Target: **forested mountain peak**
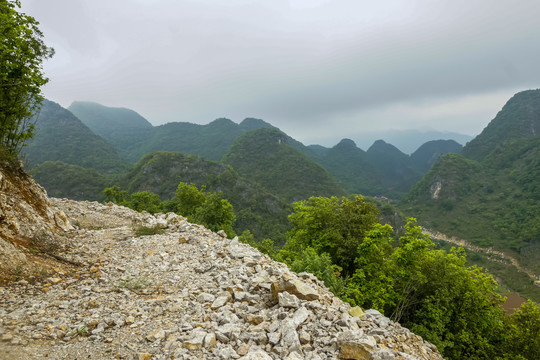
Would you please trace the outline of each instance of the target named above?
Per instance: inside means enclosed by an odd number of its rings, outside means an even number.
[[[274,126],[269,123],[268,123],[261,119],[255,118],[246,118],[239,124],[241,128],[247,131],[252,130],[254,130],[260,128],[274,128]]]
[[[352,140],[347,138],[343,138],[339,143],[334,146],[334,148],[343,148],[343,149],[347,148],[351,148],[356,149],[357,147],[356,143]]]
[[[235,126],[238,125],[231,120],[227,118],[217,118],[208,124],[207,126]]]
[[[280,130],[276,128],[261,128],[247,132],[237,139],[235,143],[248,141],[249,142],[259,142],[259,144],[267,144],[271,143],[276,144],[289,144],[290,138],[284,133]]]
[[[111,128],[115,128],[120,126],[124,126],[132,128],[151,128],[152,124],[138,113],[133,110],[125,108],[109,107],[94,102],[80,101],[75,101],[67,108],[73,113],[95,132],[104,131]]]
[[[422,174],[419,170],[414,167],[409,155],[403,153],[396,147],[382,140],[376,140],[366,152],[366,156],[368,160],[382,174],[381,181],[385,187],[397,192],[398,194],[402,194],[421,178]]]
[[[491,152],[495,149],[505,145],[514,140],[534,137],[540,135],[540,89],[535,90],[529,90],[517,93],[506,103],[502,109],[481,133],[464,147],[462,154],[469,158],[477,160],[482,160]]]
[[[388,143],[381,139],[380,139],[378,140],[377,140],[371,145],[367,151],[367,153],[381,153],[392,154],[400,156],[407,156],[403,152],[393,145]]]
[[[27,142],[28,146],[24,148],[26,158],[32,166],[48,161],[61,161],[65,163],[96,169],[108,173],[126,170],[128,165],[117,153],[114,147],[101,137],[97,135],[69,111],[52,101],[44,100],[39,114],[36,118],[36,136]]]
[[[433,164],[441,154],[448,153],[458,153],[464,148],[460,144],[453,140],[434,140],[425,143],[421,146],[411,155],[411,159],[415,166],[424,171],[429,170]]]
[[[271,192],[289,201],[305,199],[318,194],[331,195],[343,195],[344,191],[323,167],[293,147],[297,142],[276,128],[261,128],[243,134],[235,141],[223,159],[225,163],[230,164],[241,176],[258,183]]]
[[[97,103],[77,101],[72,104],[68,109],[95,133],[101,136],[112,144],[122,156],[129,160],[134,161],[131,156],[133,151],[141,147],[141,143],[152,133],[153,127],[147,120],[133,110],[122,108],[114,108],[105,106]]]

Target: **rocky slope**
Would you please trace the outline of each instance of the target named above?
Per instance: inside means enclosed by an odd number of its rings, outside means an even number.
[[[334,296],[311,274],[296,274],[250,247],[188,222],[180,216],[171,213],[153,216],[113,205],[50,198],[51,205],[42,213],[53,219],[64,213],[69,220],[63,221],[66,243],[56,251],[57,261],[43,276],[6,283],[0,287],[0,354],[5,359],[153,359],[442,359],[435,347],[373,310],[352,309]],[[141,225],[163,227],[165,233],[146,236],[136,236],[133,229]],[[6,243],[11,242],[3,224],[2,237]],[[6,200],[3,192],[2,208]]]
[[[5,279],[7,275],[22,270],[22,266],[28,261],[28,257],[38,251],[45,254],[53,254],[59,249],[64,248],[66,240],[63,236],[65,232],[73,228],[62,211],[51,208],[49,200],[44,190],[31,179],[18,164],[0,161],[0,280]],[[33,251],[24,251],[29,249]]]

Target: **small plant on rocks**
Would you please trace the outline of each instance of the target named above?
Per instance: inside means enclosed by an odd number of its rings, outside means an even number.
[[[147,236],[152,235],[161,234],[165,233],[165,230],[159,225],[157,224],[153,226],[138,225],[134,230],[136,236]]]
[[[139,290],[145,288],[150,282],[149,280],[142,276],[137,276],[139,277],[133,278],[122,279],[118,282],[117,286],[120,288],[125,288],[131,290]]]

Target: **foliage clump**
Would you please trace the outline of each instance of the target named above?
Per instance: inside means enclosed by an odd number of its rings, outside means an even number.
[[[338,296],[352,304],[367,308],[374,308],[436,345],[443,355],[449,359],[537,359],[540,348],[537,336],[540,326],[539,305],[532,303],[526,304],[513,315],[506,315],[501,305],[504,300],[497,292],[497,282],[480,267],[466,265],[465,250],[452,248],[449,252],[437,250],[431,239],[422,233],[422,228],[415,225],[415,219],[409,219],[398,237],[390,225],[383,225],[378,222],[376,209],[361,197],[339,199],[316,197],[293,204],[295,212],[289,216],[292,226],[287,242],[282,250],[270,252],[275,259],[285,262],[295,271],[307,271],[313,273],[321,280]]]
[[[212,192],[210,193],[205,192],[206,188],[202,187],[200,191],[195,185],[180,182],[174,198],[167,203],[167,209],[187,217],[189,221],[202,225],[213,231],[224,230],[228,236],[234,236],[235,233],[232,226],[236,219],[232,205],[225,199],[221,193]]]
[[[106,188],[104,192],[107,201],[113,202],[119,205],[125,206],[137,211],[146,211],[152,214],[164,211],[170,211],[186,217],[191,222],[202,225],[213,231],[224,230],[230,238],[235,235],[232,226],[235,220],[235,216],[233,207],[227,200],[222,198],[222,193],[206,192],[204,187],[200,190],[194,185],[180,182],[174,198],[163,203],[158,195],[147,191],[137,192],[131,194],[117,186]]]
[[[159,224],[155,224],[157,225],[151,226],[141,225],[136,227],[135,230],[135,235],[138,236],[147,236],[161,234],[165,233],[165,231]]]
[[[41,89],[48,81],[43,72],[42,62],[55,54],[53,49],[45,45],[42,32],[38,28],[38,22],[32,17],[16,10],[21,6],[19,0],[0,2],[0,31],[2,38],[0,49],[0,146],[10,156],[15,157],[23,146],[25,141],[33,136],[34,124],[30,121],[38,110],[43,100]]]

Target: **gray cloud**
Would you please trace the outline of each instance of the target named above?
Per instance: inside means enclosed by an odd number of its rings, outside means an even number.
[[[480,131],[515,91],[539,87],[540,40],[540,6],[536,0],[511,1],[507,0],[402,1],[260,0],[199,0],[185,1],[163,0],[47,0],[25,0],[24,10],[37,18],[49,44],[56,48],[58,54],[44,66],[51,81],[45,89],[46,96],[67,106],[74,100],[96,101],[107,105],[133,108],[155,124],[171,121],[208,122],[223,115],[237,121],[249,116],[264,118],[303,142],[320,142],[331,146],[341,138],[372,131],[424,127],[475,134]]]

